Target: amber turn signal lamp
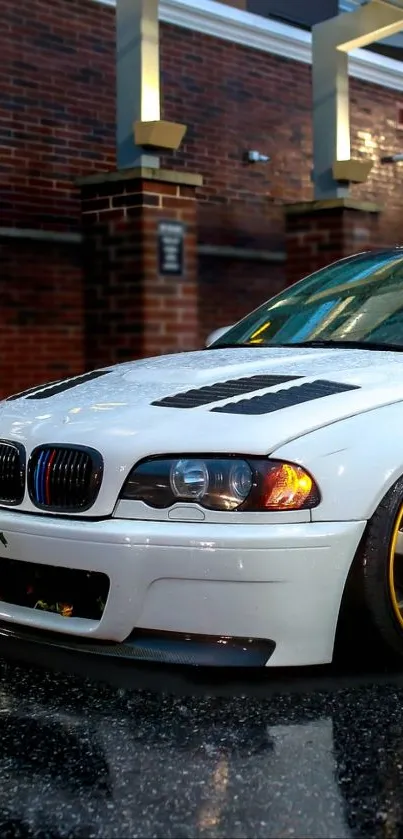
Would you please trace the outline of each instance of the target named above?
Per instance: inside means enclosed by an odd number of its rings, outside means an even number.
[[[265,477],[263,492],[263,505],[266,510],[299,510],[313,505],[310,503],[318,493],[317,488],[312,478],[304,469],[299,466],[287,463],[279,463],[268,471]]]

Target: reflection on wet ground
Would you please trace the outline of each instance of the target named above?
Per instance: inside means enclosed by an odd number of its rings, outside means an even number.
[[[131,692],[90,684],[80,679],[2,664],[0,687],[0,837],[28,839],[139,837],[189,838],[196,837],[368,837],[393,839],[403,837],[403,687],[381,685],[338,689],[301,695],[284,693],[263,698],[178,698]]]

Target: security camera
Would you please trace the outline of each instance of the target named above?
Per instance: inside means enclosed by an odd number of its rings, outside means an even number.
[[[266,163],[270,161],[270,157],[261,153],[256,150],[248,150],[246,154],[246,158],[249,163]]]
[[[383,164],[395,163],[403,161],[403,153],[397,153],[397,154],[385,156],[381,158],[380,162]]]

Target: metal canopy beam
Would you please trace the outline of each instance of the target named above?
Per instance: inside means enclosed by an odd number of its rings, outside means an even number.
[[[147,122],[160,120],[160,78],[159,55],[159,21],[158,16],[159,0],[116,0],[117,104],[116,122],[117,138],[117,163],[118,169],[136,166],[159,166],[158,157],[154,154],[145,153],[143,148],[135,145],[133,127],[136,121]]]
[[[172,152],[178,148],[186,131],[186,125],[167,121],[161,119],[160,95],[159,38],[159,0],[116,0],[117,58],[117,165],[119,170],[130,168],[159,168],[159,152]]]
[[[341,198],[349,194],[351,182],[365,182],[372,165],[370,161],[351,161],[350,135],[348,60],[348,54],[351,50],[362,47],[403,30],[403,0],[371,0],[353,12],[343,14],[313,26],[312,36],[313,130],[314,164],[313,175],[315,199]]]

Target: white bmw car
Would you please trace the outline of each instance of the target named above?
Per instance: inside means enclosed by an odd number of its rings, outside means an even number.
[[[331,663],[340,614],[352,580],[375,630],[391,650],[403,655],[403,250],[398,249],[349,257],[308,277],[260,307],[204,350],[126,363],[34,388],[0,402],[0,634],[3,639],[20,638],[30,649],[37,644],[130,660],[224,667],[287,667]]]

